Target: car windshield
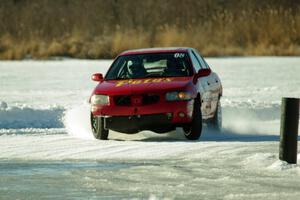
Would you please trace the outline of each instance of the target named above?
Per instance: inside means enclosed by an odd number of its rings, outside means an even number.
[[[192,71],[188,57],[188,53],[155,53],[151,54],[141,54],[121,56],[117,58],[117,59],[113,64],[107,74],[106,77],[107,80],[120,79],[130,79],[152,77],[165,77],[190,76],[192,75]]]

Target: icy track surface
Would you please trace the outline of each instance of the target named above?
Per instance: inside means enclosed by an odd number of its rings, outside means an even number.
[[[112,61],[108,60],[98,60],[94,61],[67,59],[52,61],[0,61],[0,199],[214,199],[300,199],[300,166],[278,161],[280,110],[280,102],[282,96],[300,97],[300,57],[251,57],[249,58],[213,58],[207,59],[213,70],[217,72],[221,78],[224,89],[224,95],[222,99],[224,127],[223,133],[216,133],[205,128],[201,140],[192,142],[185,140],[180,129],[164,135],[160,135],[146,131],[135,135],[126,135],[111,131],[108,141],[98,141],[93,139],[89,124],[89,107],[87,100],[96,83],[90,80],[91,75],[96,72],[105,73]],[[298,164],[300,155],[298,152]]]

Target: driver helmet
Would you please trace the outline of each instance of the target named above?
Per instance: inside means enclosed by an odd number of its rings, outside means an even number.
[[[145,70],[142,63],[138,60],[133,60],[129,62],[128,71],[130,75],[135,75],[133,76],[140,75],[144,74]]]

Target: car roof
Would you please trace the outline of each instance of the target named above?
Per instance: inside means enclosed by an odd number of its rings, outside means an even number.
[[[142,54],[159,53],[171,53],[180,52],[187,53],[190,48],[188,47],[167,47],[163,48],[153,48],[137,49],[129,50],[125,51],[118,55],[121,56],[127,55]]]

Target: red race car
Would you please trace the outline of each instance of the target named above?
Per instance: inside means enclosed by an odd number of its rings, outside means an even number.
[[[96,139],[106,140],[110,130],[131,134],[144,130],[149,130],[158,133],[164,133],[173,130],[177,127],[182,127],[186,138],[192,140],[196,140],[201,136],[202,128],[202,121],[206,121],[209,125],[220,131],[222,120],[220,99],[222,95],[222,87],[221,82],[217,74],[212,71],[209,66],[203,58],[195,49],[189,48],[150,48],[148,49],[142,49],[126,51],[120,54],[114,61],[104,77],[100,73],[92,75],[92,80],[100,82],[92,93],[90,100],[91,106],[91,125],[93,133]]]

